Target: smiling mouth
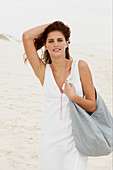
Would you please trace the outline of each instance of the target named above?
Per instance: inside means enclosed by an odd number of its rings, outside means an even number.
[[[56,52],[60,51],[60,49],[53,49],[54,52]]]

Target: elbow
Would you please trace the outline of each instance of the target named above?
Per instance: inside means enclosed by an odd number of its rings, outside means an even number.
[[[30,33],[28,32],[30,31],[26,31],[24,32],[23,32],[22,36],[22,40],[33,40],[33,39]]]
[[[24,40],[29,39],[28,35],[25,31],[22,35],[22,40]]]
[[[96,103],[97,102],[93,102],[93,105],[91,111],[92,112],[96,111],[97,108]]]

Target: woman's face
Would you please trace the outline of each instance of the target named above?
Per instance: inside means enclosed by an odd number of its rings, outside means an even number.
[[[56,58],[61,57],[63,56],[65,59],[65,49],[66,49],[68,45],[68,41],[66,41],[64,35],[59,31],[53,31],[49,33],[47,37],[45,47],[48,51],[50,55],[51,59],[53,56],[53,58],[58,57]]]

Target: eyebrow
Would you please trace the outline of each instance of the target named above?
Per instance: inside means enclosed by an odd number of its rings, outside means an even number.
[[[64,39],[62,38],[56,38],[59,39]],[[52,39],[47,39],[50,40],[54,40]]]

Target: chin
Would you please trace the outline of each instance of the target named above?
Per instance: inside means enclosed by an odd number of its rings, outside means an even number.
[[[65,54],[60,53],[57,53],[52,55],[54,57],[60,57]]]
[[[54,55],[53,58],[61,58],[61,55]]]

